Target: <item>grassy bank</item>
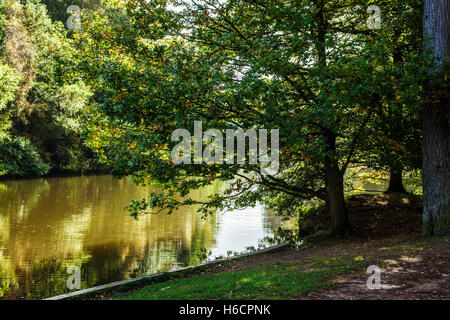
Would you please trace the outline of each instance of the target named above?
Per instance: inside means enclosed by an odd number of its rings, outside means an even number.
[[[338,287],[346,278],[362,276],[367,279],[366,271],[368,266],[373,264],[387,269],[397,261],[420,255],[428,244],[435,243],[448,242],[448,238],[436,240],[414,240],[403,244],[376,248],[362,255],[357,253],[323,258],[317,258],[305,257],[304,263],[297,261],[273,263],[270,258],[267,264],[257,265],[236,262],[226,268],[231,271],[215,272],[153,284],[128,293],[119,299],[143,300],[176,299],[286,299],[307,298],[317,293]],[[292,254],[294,250],[290,249],[276,255],[286,256]],[[333,250],[330,248],[331,255]]]
[[[304,265],[272,264],[249,267],[242,270],[222,272],[169,281],[148,286],[138,290],[122,298],[139,300],[146,299],[262,299],[289,299],[312,290],[329,286],[341,275],[365,270],[366,261],[357,261],[350,257],[340,257],[335,259],[322,260]]]

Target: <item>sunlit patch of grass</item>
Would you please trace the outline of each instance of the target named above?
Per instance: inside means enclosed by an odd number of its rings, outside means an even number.
[[[402,256],[401,255],[400,260],[408,262],[418,262],[422,260],[420,257],[414,257],[406,256]]]
[[[417,243],[412,243],[400,245],[397,245],[389,247],[382,247],[378,249],[379,253],[383,252],[391,254],[407,254],[416,253],[424,250],[425,246],[425,242],[419,242]]]
[[[384,264],[389,265],[397,265],[398,263],[398,261],[391,259],[386,259],[382,262],[384,262]]]

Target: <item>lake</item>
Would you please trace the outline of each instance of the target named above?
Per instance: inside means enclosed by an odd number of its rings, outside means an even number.
[[[131,199],[141,199],[147,195],[148,189],[137,186],[125,179],[115,179],[108,175],[98,176],[62,177],[22,180],[0,181],[0,299],[40,299],[69,292],[66,282],[68,277],[67,268],[71,266],[79,266],[81,271],[81,289],[115,281],[191,265],[219,256],[226,256],[232,253],[245,251],[249,247],[258,247],[265,237],[271,236],[280,224],[280,219],[261,205],[243,210],[220,212],[202,219],[195,207],[186,207],[171,215],[163,213],[141,216],[137,221],[131,218],[123,208]],[[196,197],[205,197],[221,186],[214,185],[210,188],[197,191]]]

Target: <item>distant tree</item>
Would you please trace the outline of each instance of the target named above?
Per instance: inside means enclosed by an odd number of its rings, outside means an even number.
[[[61,23],[53,23],[47,14],[45,6],[36,1],[3,0],[0,4],[0,76],[1,82],[0,113],[0,140],[0,160],[1,174],[20,175],[39,175],[47,173],[51,167],[55,170],[81,170],[86,160],[87,148],[83,146],[78,118],[90,95],[90,90],[83,82],[73,76],[75,65],[73,58],[73,50],[66,37],[66,32]],[[35,166],[29,165],[34,162]]]
[[[426,84],[426,88],[423,115],[423,235],[428,236],[436,236],[450,233],[450,123],[449,88],[448,83],[450,48],[450,2],[446,0],[425,0],[423,24],[427,51],[435,61],[429,70],[430,79]]]
[[[11,101],[14,100],[16,89],[17,91],[19,80],[20,78],[14,73],[14,69],[10,67],[6,64],[0,63],[0,142],[7,137],[7,130],[11,127],[11,122],[9,118],[9,114],[3,111]],[[2,171],[6,170],[0,168],[0,176]]]
[[[81,10],[86,9],[93,9],[97,10],[101,8],[102,0],[39,0],[44,4],[45,4],[49,14],[51,18],[55,21],[60,21],[65,25],[70,15],[67,11],[70,6],[75,5],[79,6]]]
[[[422,0],[403,0],[395,1],[381,2],[382,14],[382,23],[380,31],[376,35],[378,43],[383,43],[385,52],[390,58],[382,67],[388,77],[391,84],[382,95],[383,101],[376,110],[368,125],[366,138],[364,142],[360,156],[360,162],[377,170],[387,170],[389,174],[389,181],[388,192],[406,192],[403,186],[402,177],[402,172],[421,168],[421,151],[422,147],[421,130],[421,118],[422,82],[426,73],[426,65],[423,59],[422,34]]]
[[[10,67],[6,64],[1,63],[0,66],[0,111],[5,108],[10,101],[14,100],[15,95],[14,94],[17,89],[20,78],[14,73],[14,69]]]

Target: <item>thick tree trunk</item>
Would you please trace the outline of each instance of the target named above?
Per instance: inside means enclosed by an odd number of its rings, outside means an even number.
[[[328,202],[328,209],[331,217],[332,227],[333,234],[339,236],[344,235],[347,233],[351,232],[351,227],[348,218],[347,210],[345,202],[343,187],[343,178],[336,164],[331,164],[326,171],[327,186]]]
[[[450,132],[449,125],[450,121],[449,100],[445,90],[439,90],[444,80],[436,80],[426,84],[426,91],[423,116],[423,236],[436,236],[450,234]],[[450,0],[425,0],[424,15],[424,38],[428,40],[427,44],[438,61],[430,70],[431,75],[442,70],[443,61],[449,58],[450,48]]]
[[[399,164],[398,166],[392,165],[390,168],[390,172],[389,185],[387,191],[389,193],[407,193],[403,186],[402,179],[402,168]],[[399,112],[393,116],[395,120],[391,128],[390,138],[397,141],[402,141],[403,135],[398,135],[404,130],[403,117],[403,109],[401,104],[394,107]],[[394,50],[393,59],[395,65],[401,66],[403,63],[403,53],[401,47],[397,46]],[[395,38],[400,40],[401,34],[401,30],[395,29]],[[397,77],[401,77],[400,73]]]
[[[402,179],[402,169],[392,168],[390,170],[390,174],[389,185],[387,191],[389,193],[406,193],[406,191],[403,186]]]
[[[328,152],[324,162],[327,194],[327,205],[331,218],[333,234],[337,236],[343,235],[351,231],[350,224],[348,218],[344,195],[343,180],[343,175],[340,170],[335,156],[336,150],[336,136],[328,130],[324,134],[326,140]],[[326,49],[326,40],[327,24],[325,20],[323,9],[324,2],[322,1],[316,3],[318,8],[317,12],[318,30],[316,48],[318,56],[318,65],[325,68],[327,64]]]
[[[341,236],[346,234],[352,231],[348,218],[347,210],[344,196],[343,175],[340,170],[337,162],[335,158],[331,156],[328,156],[325,162],[325,171],[326,183],[328,199],[327,203],[329,212],[331,217],[332,229],[334,235]],[[335,136],[330,134],[327,138],[328,147],[335,153]]]

